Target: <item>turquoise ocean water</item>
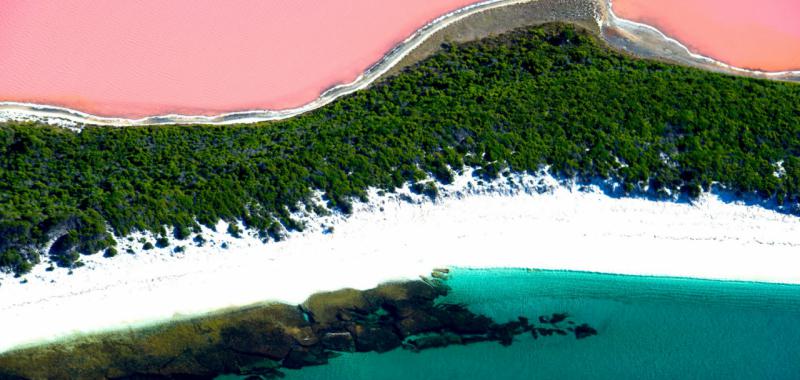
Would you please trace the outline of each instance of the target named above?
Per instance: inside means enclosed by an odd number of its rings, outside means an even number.
[[[575,272],[511,270],[477,270],[455,269],[448,283],[454,291],[441,301],[467,304],[473,310],[503,322],[521,315],[534,318],[555,312],[568,312],[576,322],[590,324],[598,330],[598,335],[582,340],[557,336],[534,340],[528,335],[519,336],[511,347],[503,347],[494,342],[429,350],[419,353],[397,350],[387,353],[347,354],[332,360],[329,365],[286,371],[287,379],[539,379],[800,379],[800,286],[684,279],[623,276]]]

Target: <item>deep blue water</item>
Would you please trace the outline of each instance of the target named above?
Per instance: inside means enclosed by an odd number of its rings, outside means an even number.
[[[442,302],[466,303],[473,310],[503,322],[521,315],[535,317],[556,312],[569,312],[574,321],[588,323],[598,330],[598,335],[581,340],[557,336],[534,340],[527,334],[519,337],[511,347],[503,347],[496,343],[484,343],[466,346],[453,346],[416,353],[400,350],[382,354],[347,354],[335,359],[328,365],[286,372],[289,379],[479,379],[800,379],[800,286],[684,279],[622,276],[574,272],[510,270],[458,270],[453,271],[448,284],[454,289]]]

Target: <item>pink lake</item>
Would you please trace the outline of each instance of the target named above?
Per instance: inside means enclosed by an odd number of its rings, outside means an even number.
[[[767,71],[787,71],[800,69],[800,0],[613,0],[613,9],[616,15],[622,18],[654,26],[667,35],[678,40],[694,52],[737,67]]]
[[[0,101],[18,101],[63,106],[102,116],[122,116],[131,118],[172,113],[209,115],[240,110],[294,108],[310,102],[333,85],[351,82],[396,45],[435,18],[473,3],[478,0],[161,0],[113,1],[76,0],[0,0]]]

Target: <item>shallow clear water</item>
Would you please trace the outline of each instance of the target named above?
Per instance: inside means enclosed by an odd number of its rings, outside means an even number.
[[[535,340],[526,335],[518,338],[512,346],[505,348],[494,342],[430,350],[417,353],[399,350],[383,354],[346,354],[327,365],[286,372],[286,379],[396,379],[423,378],[454,379],[563,379],[580,378],[609,379],[626,378],[649,379],[699,378],[708,379],[800,379],[800,286],[711,281],[671,278],[636,277],[574,272],[510,270],[460,270],[454,270],[448,283],[454,291],[441,301],[468,304],[472,310],[488,315],[501,322],[523,315],[532,317],[557,312],[568,312],[577,323],[587,322],[598,330],[598,335],[579,341],[571,337],[551,337]]]

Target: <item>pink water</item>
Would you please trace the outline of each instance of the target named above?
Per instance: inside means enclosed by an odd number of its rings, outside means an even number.
[[[107,1],[81,0],[0,0],[0,100],[30,102],[64,106],[99,115],[134,117],[172,113],[209,115],[239,110],[293,108],[310,102],[331,86],[352,81],[393,47],[434,18],[478,0],[149,0]]]
[[[692,51],[738,67],[768,71],[800,70],[800,0],[613,0],[613,9],[616,15],[620,17],[654,26],[669,36],[679,40]]]

